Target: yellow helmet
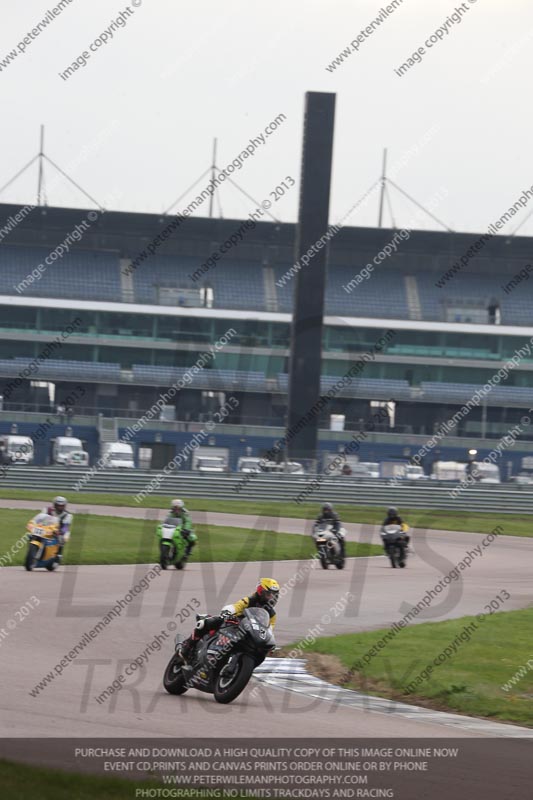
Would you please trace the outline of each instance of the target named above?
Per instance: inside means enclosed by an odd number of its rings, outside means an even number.
[[[259,599],[266,605],[274,606],[276,604],[279,597],[280,589],[279,583],[275,579],[267,578],[262,578],[256,588],[256,593]]]

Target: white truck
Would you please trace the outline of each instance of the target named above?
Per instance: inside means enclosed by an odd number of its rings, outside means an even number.
[[[130,444],[119,442],[105,442],[101,444],[101,456],[107,468],[112,468],[131,469],[135,468],[133,448]]]
[[[436,461],[433,465],[431,478],[435,480],[450,481],[455,481],[462,482],[466,476],[466,464],[464,463],[452,461]]]
[[[201,456],[196,461],[194,469],[197,471],[204,473],[224,473],[226,469],[225,459],[221,456]]]
[[[427,480],[428,476],[424,472],[422,466],[418,465],[414,465],[408,464],[405,468],[405,472],[404,476],[403,476],[405,480]]]
[[[212,473],[223,473],[228,471],[229,452],[228,448],[206,447],[199,447],[193,451],[192,458],[192,470],[207,474]]]
[[[294,462],[290,461],[286,462],[265,461],[263,467],[262,472],[282,475],[287,474],[300,475],[304,475],[305,471],[302,464],[299,462]]]
[[[4,464],[15,464],[28,465],[32,463],[34,458],[34,445],[33,441],[30,437],[18,435],[5,435],[0,438],[0,462]]]
[[[258,457],[242,457],[238,459],[237,467],[237,471],[247,473],[293,474],[301,475],[305,473],[304,468],[300,462],[284,462],[278,463],[273,461],[269,461]]]
[[[380,466],[379,462],[359,462],[360,467],[364,467],[367,471],[370,478],[380,478]]]
[[[262,471],[260,466],[262,459],[257,457],[248,457],[239,457],[237,465],[237,471],[245,473],[259,473]]]
[[[482,462],[474,462],[473,469],[479,483],[501,483],[500,470],[496,464]]]
[[[52,463],[68,466],[73,465],[88,466],[89,462],[89,454],[84,450],[82,441],[79,438],[67,436],[58,436],[53,440],[52,447]]]

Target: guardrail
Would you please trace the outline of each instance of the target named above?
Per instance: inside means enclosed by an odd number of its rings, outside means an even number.
[[[319,503],[325,500],[335,503],[386,507],[391,505],[424,509],[452,509],[464,511],[483,511],[501,514],[512,513],[533,513],[533,487],[484,484],[465,489],[455,499],[449,496],[450,490],[457,485],[431,482],[405,481],[391,487],[386,480],[371,479],[366,480],[343,477],[323,479],[318,489],[306,496],[306,500]],[[161,495],[228,500],[247,500],[281,502],[292,501],[316,476],[282,476],[252,475],[248,481],[242,473],[211,475],[188,472],[179,472],[164,478],[154,494]],[[45,490],[54,494],[68,493],[70,502],[76,502],[76,485],[87,471],[82,468],[35,467],[11,466],[0,479],[0,497],[2,488],[33,489]],[[102,470],[95,473],[81,491],[120,494],[135,496],[147,486],[157,472],[134,470]],[[236,489],[244,481],[242,489]]]

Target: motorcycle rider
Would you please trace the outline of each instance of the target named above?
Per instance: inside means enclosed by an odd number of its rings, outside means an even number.
[[[56,496],[53,500],[53,508],[45,510],[52,511],[53,515],[58,519],[59,525],[59,547],[56,559],[57,564],[61,563],[64,546],[70,537],[73,515],[67,511],[67,499],[62,496]]]
[[[406,542],[407,546],[409,546],[410,538],[407,534],[408,526],[407,524],[399,515],[397,507],[389,507],[387,511],[387,515],[382,525],[382,529],[388,525],[399,525],[402,529]],[[384,540],[383,544],[385,552],[388,553],[389,546]]]
[[[271,627],[274,628],[276,621],[276,613],[274,609],[280,595],[280,587],[277,581],[271,578],[261,578],[254,593],[241,599],[235,603],[225,606],[219,615],[209,616],[198,620],[192,634],[180,645],[179,654],[185,664],[192,662],[197,643],[206,633],[218,630],[228,617],[243,617],[245,609],[255,607],[264,608],[269,614]]]
[[[181,520],[181,535],[186,542],[186,549],[183,561],[187,560],[195,544],[195,542],[190,541],[190,535],[192,532],[192,520],[189,512],[181,499],[174,499],[171,504],[170,511],[170,517],[177,520],[176,524]]]
[[[330,524],[332,527],[332,531],[336,536],[340,546],[342,558],[345,558],[345,543],[344,534],[341,530],[341,522],[337,513],[335,512],[331,503],[327,502],[321,506],[321,512],[317,517],[314,524],[314,531],[319,524],[324,523]]]

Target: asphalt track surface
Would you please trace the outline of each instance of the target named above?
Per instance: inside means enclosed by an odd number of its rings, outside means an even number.
[[[219,706],[211,696],[192,690],[180,697],[169,696],[160,685],[164,668],[173,650],[174,627],[185,635],[192,629],[193,609],[217,611],[223,604],[250,592],[260,576],[272,575],[287,589],[278,606],[277,642],[281,645],[296,641],[321,624],[320,635],[383,628],[398,620],[484,539],[482,534],[436,531],[414,531],[414,551],[405,570],[392,570],[384,557],[349,559],[345,571],[312,569],[309,562],[189,564],[184,572],[164,571],[87,645],[81,654],[34,697],[29,693],[132,586],[150,571],[150,565],[66,566],[54,574],[43,570],[27,573],[21,567],[3,568],[0,602],[0,661],[3,665],[0,692],[0,736],[5,737],[249,736],[254,737],[452,737],[480,735],[448,727],[435,716],[435,721],[418,721],[399,714],[356,709],[270,687],[256,681],[230,706]],[[514,610],[531,605],[531,562],[533,543],[531,539],[501,536],[482,549],[458,580],[443,588],[416,622],[439,620],[484,612],[484,606],[505,589],[511,596],[501,610]],[[250,528],[250,542],[256,529],[267,529],[302,533],[310,523],[296,519],[260,520],[248,516],[194,512],[195,523]],[[95,699],[152,643],[148,663],[125,680],[127,685],[100,704]],[[143,509],[93,506],[89,513],[146,518]],[[349,539],[379,542],[377,527],[347,525]],[[19,622],[18,610],[34,596],[40,604]],[[35,509],[35,502],[2,500],[0,507]],[[354,596],[345,612],[334,608],[350,592]],[[417,668],[422,668],[432,654],[423,654]],[[90,509],[80,504],[75,510],[81,513]],[[153,644],[159,634],[161,649]]]

